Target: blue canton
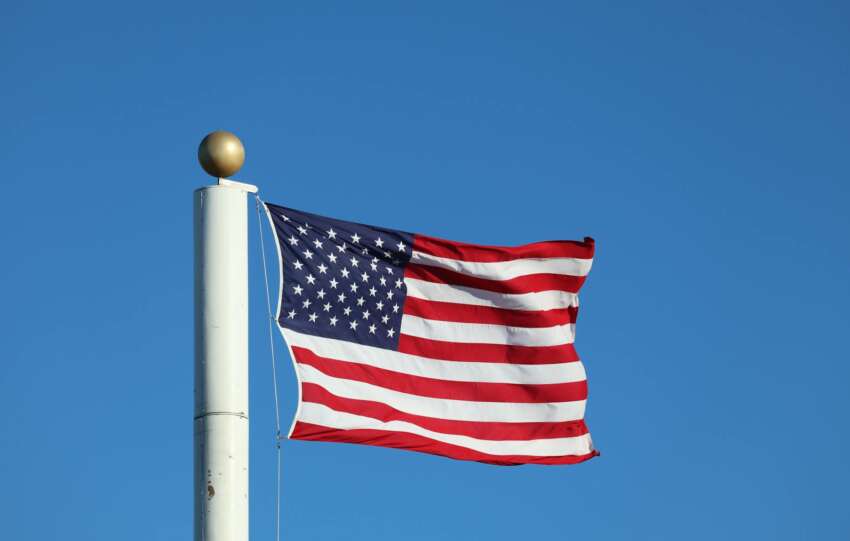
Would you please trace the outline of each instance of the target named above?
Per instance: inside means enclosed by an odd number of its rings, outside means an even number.
[[[397,349],[405,297],[404,269],[412,254],[413,234],[332,219],[266,203],[273,222],[282,257],[283,283],[279,322],[282,327],[308,334],[360,343],[390,349]]]

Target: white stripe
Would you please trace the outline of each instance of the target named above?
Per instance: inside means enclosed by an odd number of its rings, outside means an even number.
[[[527,365],[504,363],[446,361],[427,358],[347,341],[308,335],[288,329],[283,329],[286,340],[290,345],[309,349],[318,356],[366,365],[411,375],[450,381],[522,384],[549,384],[577,382],[586,380],[585,370],[581,362]]]
[[[537,328],[531,327],[514,327],[491,324],[473,323],[464,323],[425,319],[417,316],[404,314],[401,323],[400,333],[428,339],[462,343],[478,343],[535,346],[552,346],[572,343],[574,336],[574,324],[568,324]]]
[[[473,262],[436,256],[417,251],[413,251],[412,258],[414,263],[433,266],[451,270],[476,277],[494,280],[507,280],[518,277],[533,274],[553,274],[575,276],[586,276],[591,269],[592,259],[566,258],[532,258],[495,262]]]
[[[580,420],[584,415],[586,400],[550,403],[530,403],[480,402],[426,397],[404,393],[374,385],[357,381],[328,376],[314,367],[304,364],[296,364],[302,382],[317,384],[332,394],[344,398],[377,401],[406,413],[440,419],[485,422],[558,422]]]
[[[429,300],[510,309],[535,311],[567,308],[578,305],[577,294],[568,292],[553,290],[520,294],[513,294],[501,293],[462,286],[436,283],[407,277],[404,279],[408,296]]]
[[[302,406],[300,421],[330,428],[344,430],[369,429],[408,433],[426,437],[439,442],[459,446],[480,452],[495,455],[563,456],[568,455],[586,455],[593,451],[589,434],[573,437],[529,440],[483,440],[467,436],[441,433],[432,431],[406,421],[395,421],[384,422],[374,418],[336,411],[322,404],[306,402]]]

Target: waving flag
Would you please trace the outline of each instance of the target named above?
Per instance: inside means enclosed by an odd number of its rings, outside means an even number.
[[[564,464],[582,462],[596,455],[584,418],[587,389],[585,371],[573,346],[579,291],[592,264],[594,240],[541,242],[515,247],[478,246],[332,219],[266,203],[266,210],[276,234],[281,273],[277,321],[291,352],[300,386],[300,402],[289,436],[294,439],[355,443],[398,448],[496,464]]]

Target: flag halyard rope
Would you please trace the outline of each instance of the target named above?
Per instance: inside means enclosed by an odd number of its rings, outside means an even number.
[[[259,196],[255,195],[261,253],[263,268],[267,309],[270,350],[271,354],[274,398],[276,461],[275,517],[275,541],[280,541],[280,518],[281,496],[281,442],[280,413],[274,333],[274,316],[272,311],[266,253],[263,230],[263,224],[260,207],[263,203]]]

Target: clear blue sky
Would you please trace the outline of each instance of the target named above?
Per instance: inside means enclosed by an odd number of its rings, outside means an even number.
[[[301,540],[832,539],[850,539],[850,421],[848,333],[850,297],[850,9],[842,2],[725,2],[686,7],[680,2],[402,3],[189,3],[175,2],[17,2],[4,5],[0,38],[0,161],[2,165],[0,299],[0,528],[4,539],[189,540],[192,527],[192,189],[209,182],[195,162],[196,143],[211,129],[228,128],[243,137],[249,158],[238,178],[258,184],[269,201],[327,215],[472,242],[506,244],[589,235],[597,239],[597,260],[583,293],[577,345],[591,377],[588,421],[602,456],[580,466],[500,468],[387,449],[304,442],[285,442],[284,538]],[[269,359],[255,220],[251,219],[252,534],[255,541],[273,538],[273,429]],[[282,395],[287,424],[295,404],[295,382],[284,357]]]

